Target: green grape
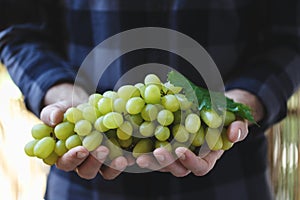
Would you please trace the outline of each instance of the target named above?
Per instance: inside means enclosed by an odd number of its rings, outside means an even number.
[[[72,122],[70,123],[74,123],[78,122],[78,121],[83,119],[82,112],[79,108],[71,107],[72,108],[68,108],[65,113],[65,114],[67,121]]]
[[[153,150],[153,141],[152,143],[151,139],[147,138],[142,138],[144,139],[140,139],[134,147],[132,151],[133,158],[134,157],[136,158],[143,154],[150,152]]]
[[[156,140],[155,143],[155,147],[156,149],[159,148],[163,147],[164,148],[168,151],[171,152],[172,151],[172,147],[170,143],[167,141],[160,141]]]
[[[140,129],[139,128],[139,127],[143,122],[144,121],[140,114],[135,114],[137,115],[127,115],[125,116],[126,120],[128,120],[132,125],[134,130]]]
[[[226,111],[225,113],[224,126],[228,126],[229,125],[234,121],[236,120],[236,117],[234,113],[229,111]]]
[[[34,157],[35,156],[34,151],[34,147],[39,140],[37,139],[35,139],[30,141],[24,146],[24,150],[27,155],[31,157]]]
[[[175,86],[169,82],[167,82],[163,84],[163,88],[165,89],[162,89],[166,91],[163,91],[167,94],[177,94],[183,89],[180,87]]]
[[[109,128],[108,128],[103,124],[103,120],[104,116],[100,116],[95,122],[94,124],[94,128],[99,131],[101,132],[105,132],[109,130]]]
[[[84,108],[82,112],[82,115],[84,119],[90,121],[88,122],[94,123],[99,116],[101,116],[101,114],[99,110],[95,107],[91,106],[88,106]]]
[[[142,110],[144,108],[145,102],[141,97],[133,97],[129,99],[126,104],[126,110],[129,114],[136,115],[134,114],[139,114]]]
[[[135,86],[138,90],[141,86],[142,87],[146,85],[143,83],[139,83],[141,82],[134,84],[134,88]]]
[[[180,106],[179,102],[175,96],[171,94],[170,94],[163,96],[161,99],[161,103],[164,107],[166,109],[172,112],[174,112],[178,110],[179,110]]]
[[[152,121],[156,119],[157,118],[158,110],[157,106],[156,106],[152,104],[147,104],[143,109],[141,112],[141,114],[142,118],[146,121]]]
[[[187,110],[191,108],[193,103],[188,100],[185,95],[181,94],[175,94],[176,97],[180,105],[180,109],[183,110]]]
[[[117,138],[116,129],[111,129],[106,132],[105,133],[105,134],[108,139],[113,138]]]
[[[125,113],[126,111],[126,101],[122,98],[118,98],[114,100],[113,103],[113,111],[120,113]]]
[[[155,105],[157,108],[158,112],[165,109],[164,108],[161,104],[155,104]]]
[[[45,124],[37,124],[33,126],[31,130],[32,137],[36,139],[41,139],[48,136],[52,136],[51,135],[53,132],[53,128]]]
[[[112,112],[108,113],[104,116],[103,121],[103,125],[108,128],[110,129],[114,129],[120,127],[122,123],[123,125],[124,120],[122,115],[119,113],[115,112]]]
[[[54,151],[58,156],[61,156],[65,154],[68,150],[65,144],[65,141],[61,140],[58,140],[56,143]]]
[[[74,124],[67,121],[66,122],[62,122],[56,125],[54,129],[54,133],[56,138],[62,140],[64,140],[70,136],[74,134]]]
[[[200,116],[201,118],[205,123],[208,127],[213,128],[217,128],[222,125],[222,117],[219,116],[216,112],[217,111],[212,110],[202,109],[200,112]]]
[[[43,159],[48,157],[54,150],[55,146],[55,140],[51,137],[48,136],[41,139],[34,145],[34,150],[33,148],[34,155],[38,157],[39,158]]]
[[[88,103],[82,103],[80,104],[79,104],[75,107],[78,109],[81,111],[83,111],[86,107],[93,106]],[[76,122],[84,118],[82,116],[80,119],[76,121]]]
[[[95,94],[92,94],[89,96],[88,103],[93,106],[96,107],[98,106],[98,102],[102,97],[103,99],[103,95],[102,95],[98,93],[93,93]]]
[[[183,125],[179,124],[177,124],[172,127],[172,133],[175,140],[182,143],[188,141],[189,137],[190,134],[188,132]]]
[[[117,93],[118,92],[107,90],[109,91],[105,91],[103,94],[103,97],[109,98],[113,100],[119,97]]]
[[[145,76],[144,80],[144,84],[147,85],[154,84],[161,85],[161,81],[159,77],[157,75],[153,74],[149,74]]]
[[[195,113],[191,110],[193,109],[189,109],[187,110],[186,110],[182,113],[184,113],[184,118],[187,118],[185,117],[192,113]]]
[[[126,121],[124,121],[124,122],[121,126],[117,128],[117,137],[122,140],[126,140],[130,138],[131,137],[133,132],[133,128],[130,122]]]
[[[199,147],[200,146],[204,143],[205,139],[205,134],[204,129],[203,127],[199,127],[201,128],[194,134],[190,137],[191,140],[191,144],[196,147]]]
[[[118,157],[123,155],[123,152],[121,148],[120,149],[120,144],[118,142],[116,138],[111,138],[108,140],[106,140],[105,145],[107,146],[109,150],[109,154],[108,156],[110,160],[112,160]]]
[[[156,127],[155,132],[154,134],[156,139],[160,141],[166,141],[170,136],[170,131],[168,127],[162,126],[160,125]]]
[[[120,87],[117,92],[118,96],[126,101],[127,101],[131,98],[134,97],[138,97],[140,96],[140,92],[138,88],[132,85],[124,85]]]
[[[75,125],[74,130],[79,136],[85,136],[89,134],[90,134],[90,133],[92,130],[92,126],[91,122],[90,122],[87,120],[82,120],[78,121]]]
[[[196,147],[192,145],[191,145],[188,147],[190,151],[194,152],[196,149]]]
[[[86,135],[82,141],[82,146],[84,146],[88,151],[92,151],[94,150],[102,143],[103,137],[102,133],[99,132],[95,130],[93,131],[87,136]]]
[[[179,110],[173,113],[174,117],[174,119],[173,123],[176,124],[180,124],[182,119],[183,114],[181,110]]]
[[[156,85],[150,85],[146,86],[144,93],[144,99],[147,104],[159,104],[161,99],[161,93],[160,88]]]
[[[132,145],[133,141],[133,137],[130,137],[130,138],[126,140],[122,140],[118,138],[118,142],[120,145],[120,147],[124,148],[128,148]]]
[[[58,155],[54,152],[52,152],[49,156],[43,159],[43,162],[48,165],[50,165],[50,166],[55,164],[58,158]]]
[[[210,128],[208,127],[206,131],[205,139],[208,145],[211,150],[220,150],[222,148],[223,144],[221,134],[219,130],[220,129],[214,128]]]
[[[76,134],[72,135],[66,139],[65,144],[68,150],[69,150],[77,146],[81,146],[82,144],[82,142],[80,136]]]
[[[193,113],[189,114],[188,114],[185,120],[185,127],[187,131],[191,133],[195,133],[200,129],[201,123],[200,118],[197,114]]]
[[[113,99],[106,97],[101,98],[98,102],[98,109],[100,112],[101,113],[104,115],[110,112],[112,112],[113,108]]]
[[[223,150],[227,150],[231,148],[231,147],[235,144],[228,139],[227,130],[225,128],[223,128],[221,134],[223,144],[222,148]]]
[[[146,121],[144,122],[140,125],[139,130],[140,134],[145,137],[150,137],[154,135],[155,126],[153,122]]]
[[[137,115],[132,115],[130,116],[131,120],[134,124],[139,125],[137,126],[141,125],[142,121],[143,123],[143,119],[140,114],[135,114]]]
[[[173,150],[175,151],[178,147],[184,147],[188,148],[187,144],[176,141],[174,141],[171,145]]]
[[[157,121],[163,126],[167,126],[171,124],[172,124],[172,123],[174,120],[174,116],[172,112],[168,110],[164,109],[160,111],[157,116]]]
[[[63,115],[63,119],[62,122],[66,122],[67,120],[66,115],[66,111]]]
[[[142,98],[144,98],[144,94],[146,86],[142,83],[138,83],[134,85],[137,89],[138,88],[139,91]]]

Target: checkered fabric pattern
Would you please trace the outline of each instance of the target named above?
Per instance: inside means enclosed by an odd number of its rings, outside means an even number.
[[[141,174],[123,174],[114,181],[105,181],[99,176],[90,181],[81,180],[75,173],[66,173],[53,168],[49,176],[46,199],[163,199],[208,199],[213,200],[222,199],[239,200],[243,199],[267,200],[272,198],[267,176],[268,170],[266,155],[266,140],[262,133],[266,128],[282,119],[286,114],[286,101],[299,86],[300,74],[299,60],[300,34],[299,30],[300,16],[300,1],[296,0],[283,1],[275,0],[169,0],[60,0],[0,0],[0,59],[7,67],[13,79],[25,96],[25,101],[28,108],[38,116],[41,110],[42,99],[49,87],[59,82],[74,82],[78,68],[91,50],[97,45],[109,37],[123,31],[141,27],[158,27],[169,28],[185,34],[194,39],[206,49],[218,67],[227,89],[241,88],[256,94],[264,104],[266,111],[266,116],[259,127],[252,127],[247,139],[230,150],[218,161],[216,167],[207,175],[203,177],[190,176],[183,178],[176,178],[168,174],[157,173]],[[132,67],[146,63],[155,62],[169,65],[180,71],[197,84],[203,84],[200,77],[186,60],[168,52],[155,49],[141,49],[122,56],[112,63],[98,83],[98,92],[111,89],[121,76]],[[91,74],[87,74],[86,83],[96,84]],[[90,84],[85,84],[87,91]]]

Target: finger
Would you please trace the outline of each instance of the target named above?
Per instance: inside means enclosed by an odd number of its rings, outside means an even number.
[[[98,173],[100,168],[106,159],[106,158],[109,153],[109,152],[108,148],[104,146],[100,146],[89,155],[86,160],[83,161],[77,169],[76,171],[80,177],[87,179],[91,179],[95,177]]]
[[[66,101],[62,101],[46,106],[41,112],[41,113],[40,117],[43,122],[51,126],[54,126],[63,120],[63,116],[65,111],[72,105]]]
[[[246,121],[235,121],[231,123],[227,130],[228,139],[232,142],[236,142],[241,141],[245,139],[248,133],[248,122]]]
[[[107,166],[103,165],[99,172],[103,177],[103,178],[107,180],[111,180],[117,177],[128,165],[127,159],[125,157],[121,156],[116,158],[111,162],[110,166]]]
[[[137,165],[142,168],[147,168],[154,171],[158,171],[159,169],[159,171],[163,170],[163,168],[157,161],[153,155],[143,154],[144,155],[140,155],[136,160]]]
[[[179,160],[183,166],[197,176],[203,176],[209,172],[214,166],[217,160],[220,158],[224,151],[223,150],[213,151],[212,151],[202,158],[199,157],[185,147],[178,147],[175,151],[176,155],[179,157]]]
[[[58,168],[65,171],[71,171],[73,170],[79,165],[88,157],[89,153],[89,151],[85,148],[81,146],[79,146],[71,149],[61,157],[57,160],[56,164],[57,168]]]
[[[177,177],[182,177],[187,175],[187,174],[191,172],[183,166],[180,162],[176,161],[172,154],[164,148],[157,148],[153,153],[159,164],[172,174]]]
[[[128,166],[131,166],[135,164],[136,162],[135,158],[131,155],[127,155],[125,156],[127,160]]]

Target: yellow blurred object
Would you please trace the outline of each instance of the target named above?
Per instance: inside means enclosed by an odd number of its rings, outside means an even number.
[[[23,149],[25,144],[31,139],[30,131],[32,126],[40,120],[27,110],[24,104],[23,97],[20,91],[11,80],[5,68],[0,63],[0,134],[0,160],[1,158],[0,167],[0,199],[17,200],[39,200],[43,199],[46,183],[46,178],[49,168],[38,159],[26,157]]]
[[[267,133],[269,141],[269,160],[271,176],[271,179],[274,191],[276,195],[275,200],[300,200],[299,183],[300,174],[299,169],[299,163],[300,141],[300,90],[293,95],[290,99],[288,103],[288,114],[286,118],[279,123],[273,126]]]

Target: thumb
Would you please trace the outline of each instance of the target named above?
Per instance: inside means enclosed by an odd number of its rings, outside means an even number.
[[[248,134],[248,123],[245,119],[245,121],[242,121],[238,120],[240,121],[235,121],[231,123],[227,130],[228,137],[231,142],[236,142],[244,140]]]
[[[41,120],[46,124],[50,126],[54,126],[63,120],[63,116],[66,110],[70,107],[71,107],[71,103],[70,103],[66,101],[60,101],[53,104],[51,104],[43,108],[40,115]]]

